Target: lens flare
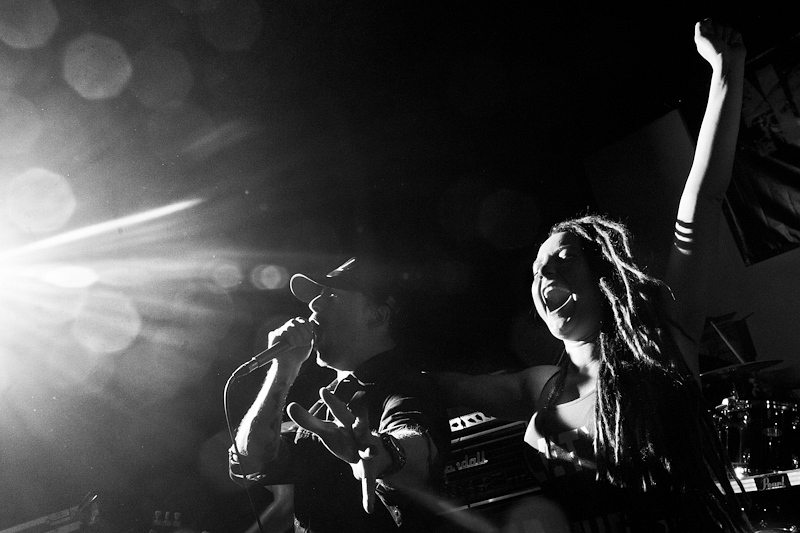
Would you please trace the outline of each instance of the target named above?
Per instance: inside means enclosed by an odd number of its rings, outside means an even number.
[[[39,138],[43,129],[43,123],[40,111],[30,100],[9,92],[0,92],[0,107],[3,111],[0,115],[0,154],[11,155],[23,154],[29,151]]]
[[[84,302],[72,326],[72,335],[83,345],[95,353],[110,353],[119,351],[128,347],[139,334],[142,324],[142,320],[132,300],[123,294],[110,291],[98,291],[90,293]]]
[[[75,265],[54,266],[42,275],[41,279],[58,287],[67,288],[83,288],[91,286],[100,278],[92,268]]]
[[[114,39],[93,33],[87,33],[72,41],[67,47],[64,55],[63,66],[63,78],[77,93],[88,100],[103,100],[118,96],[125,88],[130,80],[133,73],[133,68],[130,60],[121,44]]]
[[[283,288],[288,284],[289,278],[287,270],[283,266],[268,264],[263,264],[254,268],[251,273],[251,283],[257,288],[263,290],[277,290]]]
[[[67,223],[76,209],[77,201],[70,185],[66,179],[60,175],[41,168],[33,168],[10,180],[4,189],[4,197],[2,208],[7,217],[20,229],[28,232],[39,233],[57,230]]]
[[[13,48],[20,49],[32,49],[39,48],[48,43],[59,25],[59,18],[56,9],[50,0],[4,0],[0,5],[0,41]]]

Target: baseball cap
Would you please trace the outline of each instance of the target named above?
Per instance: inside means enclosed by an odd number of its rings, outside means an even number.
[[[380,301],[384,301],[390,305],[394,305],[394,296],[398,286],[400,275],[387,265],[373,258],[363,257],[352,257],[341,265],[324,276],[315,279],[300,273],[293,275],[290,281],[290,288],[293,295],[304,303],[308,303],[321,293],[325,287],[363,293]]]

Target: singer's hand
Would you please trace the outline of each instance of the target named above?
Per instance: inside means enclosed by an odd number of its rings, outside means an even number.
[[[371,513],[374,507],[375,493],[377,475],[389,466],[391,459],[383,446],[381,439],[370,431],[368,416],[365,410],[355,414],[349,410],[347,406],[326,389],[322,388],[319,394],[335,418],[334,423],[317,419],[302,407],[295,403],[289,405],[287,411],[292,420],[305,429],[316,434],[332,454],[350,464],[354,477],[362,481],[362,505],[367,513]]]
[[[285,359],[288,358],[297,363],[303,363],[309,356],[313,347],[314,335],[314,324],[301,317],[297,317],[288,321],[280,327],[272,331],[268,335],[268,348],[271,348],[279,344],[291,346],[293,348],[280,357]]]
[[[735,61],[743,64],[746,55],[746,51],[741,34],[729,25],[708,18],[695,24],[695,42],[699,54],[714,67],[721,64],[725,61]]]

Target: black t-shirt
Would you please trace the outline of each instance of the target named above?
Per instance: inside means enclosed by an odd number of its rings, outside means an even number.
[[[281,435],[290,446],[289,461],[282,470],[286,473],[279,482],[294,484],[294,506],[296,521],[313,533],[364,532],[424,532],[435,531],[436,515],[415,504],[404,495],[383,490],[371,514],[367,514],[362,507],[361,483],[353,477],[350,465],[331,454],[316,436],[299,428]],[[444,404],[438,397],[436,387],[428,376],[409,367],[400,349],[394,349],[373,357],[354,371],[347,380],[357,379],[352,385],[332,383],[329,388],[352,409],[366,409],[371,430],[388,431],[402,427],[417,427],[426,431],[437,450],[439,458],[443,458],[449,448],[449,426]],[[429,489],[436,494],[443,474],[442,460],[433,463]],[[325,405],[319,402],[309,410],[321,419],[332,419]],[[402,520],[399,529],[387,506],[380,504],[382,500],[399,510]]]

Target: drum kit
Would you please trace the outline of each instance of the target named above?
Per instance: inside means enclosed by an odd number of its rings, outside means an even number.
[[[714,389],[707,385],[722,385],[728,389],[728,395],[720,400],[709,397],[716,406],[713,413],[717,431],[737,474],[741,477],[783,472],[800,468],[800,412],[793,396],[758,394],[743,390],[742,382],[752,383],[759,371],[780,364],[782,360],[767,360],[741,363],[705,372],[700,375],[705,391]]]
[[[717,432],[738,477],[759,476],[766,478],[800,468],[800,415],[794,394],[784,387],[787,393],[781,394],[778,388],[764,382],[766,374],[761,371],[779,364],[781,360],[745,362],[708,371],[700,375],[704,392],[715,407],[712,414]],[[800,530],[796,516],[787,517],[782,513],[780,503],[758,500],[747,513],[756,527],[756,533],[796,533]]]

